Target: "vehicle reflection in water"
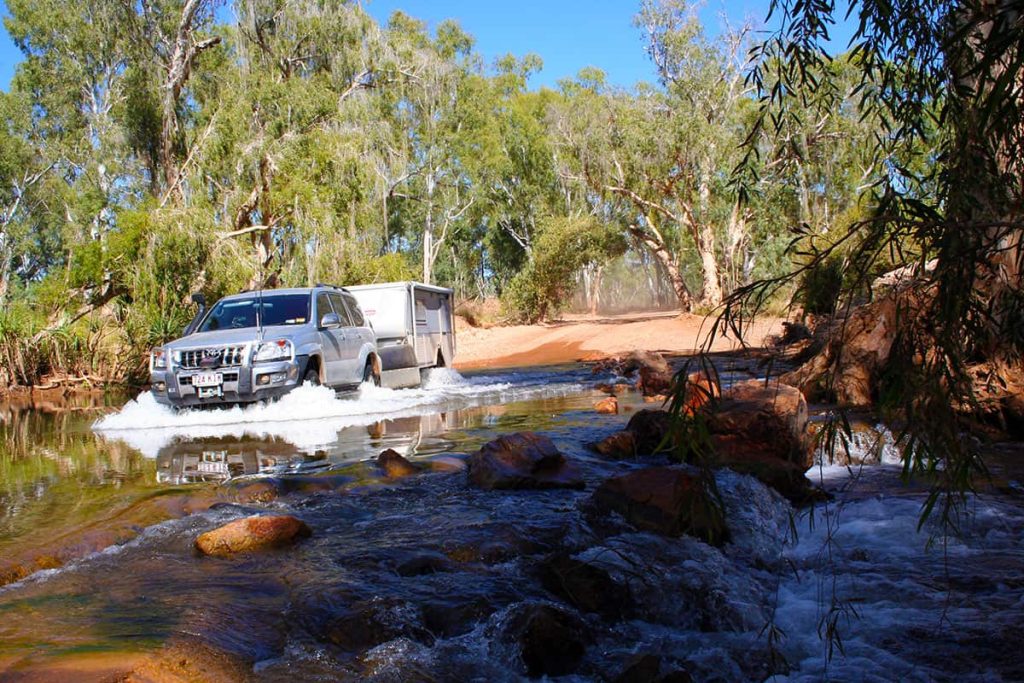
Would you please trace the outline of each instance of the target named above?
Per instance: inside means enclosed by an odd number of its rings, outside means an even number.
[[[160,449],[157,454],[156,482],[173,485],[223,481],[235,477],[258,474],[296,474],[322,471],[366,457],[380,450],[390,448],[408,457],[415,457],[426,444],[430,452],[444,451],[449,443],[435,438],[463,423],[475,421],[468,416],[460,418],[457,413],[434,413],[376,421],[370,425],[346,427],[340,430],[335,446],[330,449],[303,450],[281,437],[232,436],[196,439],[178,439]]]

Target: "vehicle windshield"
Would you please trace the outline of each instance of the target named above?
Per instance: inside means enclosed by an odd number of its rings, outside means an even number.
[[[256,296],[240,299],[220,300],[211,310],[197,330],[203,332],[230,329],[241,329],[255,327],[259,324],[258,313],[263,326],[292,325],[304,324],[309,320],[310,294],[285,294],[281,295],[265,294],[261,297]]]

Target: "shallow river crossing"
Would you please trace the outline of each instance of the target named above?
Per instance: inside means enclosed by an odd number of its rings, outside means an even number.
[[[561,681],[613,680],[631,669],[703,680],[1022,680],[1024,668],[1024,488],[1012,457],[995,463],[993,481],[969,504],[961,538],[944,538],[934,523],[916,530],[925,489],[900,484],[896,449],[883,448],[880,464],[861,467],[816,466],[808,475],[834,495],[831,502],[800,511],[755,480],[726,471],[718,476],[733,540],[718,550],[692,538],[671,539],[637,532],[621,521],[596,522],[588,512],[587,497],[608,476],[649,463],[602,462],[585,445],[622,428],[632,412],[648,406],[629,393],[620,416],[595,415],[595,378],[585,366],[469,374],[438,371],[417,390],[364,389],[340,397],[323,388],[302,388],[269,407],[172,414],[145,395],[122,406],[83,406],[77,411],[0,408],[0,560],[34,556],[34,547],[57,555],[23,579],[0,588],[0,680],[61,664],[153,652],[176,643],[202,644],[244,663],[246,674],[261,680],[516,681],[528,676],[514,631],[523,613],[544,604],[570,614],[584,651]],[[464,473],[429,473],[396,482],[382,481],[371,462],[386,447],[422,463],[466,455],[496,436],[522,430],[541,431],[584,468],[586,491],[483,491],[467,486]],[[308,523],[314,536],[289,549],[226,559],[199,557],[191,547],[196,535],[239,517],[267,512],[296,515]],[[617,613],[581,613],[544,587],[538,568],[560,553],[603,569],[629,598]],[[209,503],[217,492],[269,477],[292,484],[274,499]]]

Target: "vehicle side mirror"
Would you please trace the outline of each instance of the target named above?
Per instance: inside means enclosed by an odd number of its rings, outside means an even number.
[[[206,304],[205,296],[200,292],[196,292],[191,295],[191,300],[199,306],[204,308]]]
[[[334,312],[323,315],[320,321],[320,328],[336,328],[341,326],[341,322],[340,317]]]

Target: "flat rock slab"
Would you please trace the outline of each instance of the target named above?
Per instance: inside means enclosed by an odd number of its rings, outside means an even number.
[[[310,529],[303,521],[291,516],[253,516],[234,521],[199,536],[195,543],[196,548],[204,554],[214,556],[224,556],[267,549],[287,545],[301,538],[309,537],[312,533]]]

